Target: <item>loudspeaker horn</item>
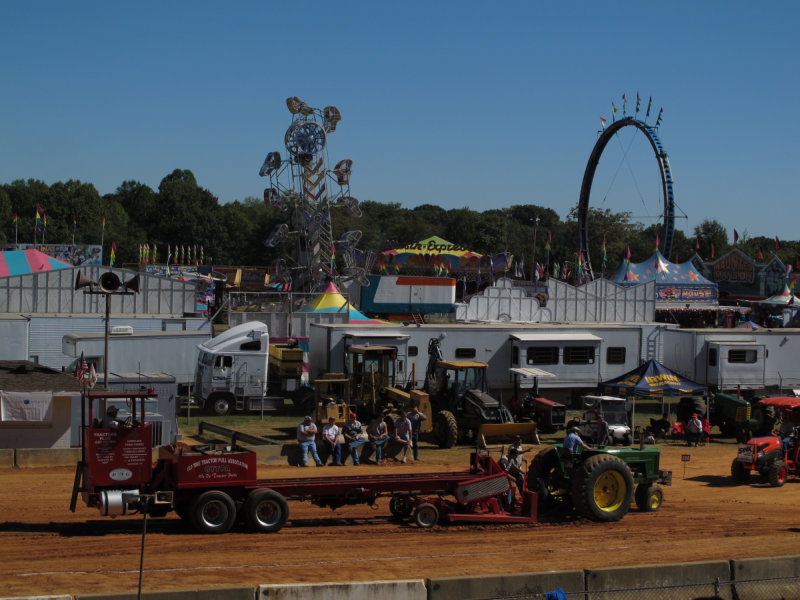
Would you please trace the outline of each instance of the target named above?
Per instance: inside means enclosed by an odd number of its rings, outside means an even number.
[[[100,290],[106,293],[111,293],[115,291],[120,287],[121,283],[120,279],[115,273],[111,272],[107,272],[100,276],[99,284]]]
[[[124,289],[127,291],[132,291],[139,294],[140,288],[140,275],[137,274],[131,279],[124,283]]]
[[[74,289],[77,290],[87,286],[91,287],[95,284],[91,279],[79,271],[77,274]]]

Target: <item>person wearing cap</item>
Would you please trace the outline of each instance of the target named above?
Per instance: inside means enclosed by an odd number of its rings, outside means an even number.
[[[687,430],[687,445],[691,447],[693,443],[696,448],[699,444],[703,430],[702,423],[699,418],[697,413],[694,413],[687,423],[686,432]]]
[[[297,439],[300,449],[300,461],[302,466],[307,466],[307,460],[309,449],[314,460],[317,466],[322,466],[323,462],[319,459],[315,438],[317,432],[317,428],[311,416],[305,416],[303,422],[298,425],[297,432]]]
[[[363,433],[362,425],[357,419],[356,413],[351,412],[348,419],[342,429],[345,442],[349,448],[353,463],[356,466],[360,464],[359,457],[359,447],[367,442],[367,440]]]
[[[414,406],[408,414],[407,417],[411,424],[412,428],[411,436],[413,456],[414,460],[417,461],[419,457],[419,438],[421,427],[421,423],[428,418],[424,413],[419,411],[418,407]]]
[[[502,456],[498,464],[505,471],[515,479],[521,496],[523,494],[524,478],[522,463],[521,437],[519,443],[510,445],[506,454]],[[512,505],[513,497],[513,492],[511,488],[508,490],[507,503]]]
[[[335,422],[335,417],[331,416],[327,424],[323,427],[322,432],[323,441],[326,445],[334,460],[333,465],[338,466],[342,466],[341,457],[341,448],[339,440],[340,429]]]
[[[580,429],[574,426],[568,429],[568,433],[563,442],[563,447],[572,454],[577,454],[578,448],[580,447],[587,450],[591,448],[582,440],[580,433]]]
[[[409,448],[412,444],[411,435],[412,426],[405,410],[401,410],[400,417],[395,420],[395,441],[402,445],[402,456],[401,463],[406,463]]]

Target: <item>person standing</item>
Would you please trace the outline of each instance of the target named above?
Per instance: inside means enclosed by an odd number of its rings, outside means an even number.
[[[400,417],[395,422],[395,441],[402,445],[402,456],[401,463],[406,463],[409,447],[413,443],[411,439],[411,434],[412,426],[405,410],[400,412]]]
[[[381,415],[376,415],[370,422],[367,428],[367,433],[369,440],[373,446],[375,454],[375,463],[380,464],[382,460],[382,451],[383,447],[389,439],[386,423]]]
[[[349,448],[353,463],[356,466],[360,464],[359,459],[358,448],[368,440],[364,436],[361,423],[357,419],[357,415],[351,412],[342,430],[343,435],[345,442]]]
[[[609,425],[604,419],[602,414],[598,413],[596,421],[597,425],[595,442],[599,445],[607,445],[609,438]]]
[[[335,422],[335,417],[331,416],[327,424],[323,427],[322,434],[323,440],[335,461],[331,465],[342,466],[341,459],[341,448],[339,440],[339,429]]]
[[[300,462],[303,467],[307,466],[307,456],[310,449],[313,458],[317,466],[323,466],[319,457],[315,440],[317,429],[311,416],[305,416],[303,422],[298,425],[297,432],[297,439],[300,449]]]
[[[427,420],[427,416],[422,412],[421,413],[416,405],[411,410],[407,417],[411,424],[411,441],[414,461],[419,460],[419,438],[422,421]]]

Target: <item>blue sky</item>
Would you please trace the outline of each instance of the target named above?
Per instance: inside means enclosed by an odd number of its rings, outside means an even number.
[[[639,118],[652,95],[653,113],[665,109],[659,135],[670,158],[679,217],[676,228],[689,232],[704,219],[716,219],[743,237],[761,235],[798,240],[794,143],[800,132],[797,122],[800,3],[723,1],[625,2],[339,2],[24,1],[0,1],[0,184],[31,177],[50,183],[72,179],[93,183],[101,194],[112,192],[126,179],[156,187],[175,168],[192,170],[199,183],[225,202],[261,196],[266,183],[257,173],[267,151],[283,149],[283,135],[292,121],[284,100],[296,95],[315,108],[336,104],[343,118],[328,144],[329,164],[352,158],[351,192],[356,198],[411,207],[426,203],[478,211],[528,203],[553,208],[563,219],[576,204],[587,161],[596,141],[602,116],[611,121],[611,101],[622,111],[622,93],[628,94],[627,113],[633,113],[637,91],[643,99]],[[663,206],[657,164],[644,136],[627,126],[604,153],[594,184],[590,205],[633,214],[650,225]]]

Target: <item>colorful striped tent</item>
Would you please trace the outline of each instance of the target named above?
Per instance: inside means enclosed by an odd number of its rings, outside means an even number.
[[[7,251],[0,252],[0,277],[20,275],[60,269],[73,268],[73,265],[56,259],[34,249]]]
[[[315,297],[297,312],[325,312],[334,313],[347,312],[350,323],[366,323],[383,324],[386,322],[375,319],[370,319],[354,307],[348,301],[340,292],[334,283],[330,282],[327,286],[324,291]]]

